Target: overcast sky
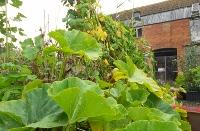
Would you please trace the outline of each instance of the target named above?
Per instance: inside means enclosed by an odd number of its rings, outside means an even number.
[[[40,27],[44,28],[44,20],[46,27],[46,31],[48,29],[47,24],[48,26],[48,16],[49,18],[49,24],[50,30],[52,30],[58,28],[64,28],[66,24],[62,23],[62,19],[65,15],[67,11],[66,7],[62,7],[61,0],[23,0],[23,6],[21,7],[21,11],[27,18],[22,21],[18,26],[20,26],[24,29],[27,36],[32,37],[39,34],[39,29]],[[163,0],[134,0],[134,4],[132,0],[100,0],[101,7],[101,11],[107,14],[115,13],[115,12],[133,8],[133,6],[136,7],[142,6],[162,1],[165,1]],[[9,8],[9,15],[13,15],[16,10],[10,10]],[[119,8],[116,7],[121,3],[123,3],[123,1],[127,1]],[[44,11],[45,12],[45,21],[44,19]]]
[[[101,10],[105,13],[108,14],[113,13],[124,10],[132,9],[134,6],[134,8],[143,6],[155,3],[161,2],[162,1],[166,1],[164,0],[100,0],[100,1],[102,8]],[[122,2],[124,4],[118,8],[117,8]]]

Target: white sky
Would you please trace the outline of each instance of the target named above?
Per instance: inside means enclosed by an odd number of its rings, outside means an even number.
[[[132,9],[134,6],[134,8],[143,6],[151,4],[161,2],[166,0],[100,0],[101,5],[102,7],[102,11],[107,14],[115,13],[120,11],[125,10]],[[122,2],[124,4],[118,8],[117,8]]]
[[[45,17],[46,21],[45,23],[47,31],[48,19],[48,15],[49,17],[49,24],[50,30],[52,30],[58,28],[65,28],[65,24],[61,22],[63,17],[64,18],[67,11],[66,7],[62,7],[61,0],[23,0],[23,5],[20,10],[27,18],[22,21],[18,26],[22,27],[25,31],[25,35],[26,33],[28,37],[35,37],[33,36],[40,34],[39,29],[40,27],[44,28],[44,10],[46,15]],[[158,2],[165,0],[134,0],[134,4],[133,5],[133,0],[100,0],[101,7],[101,11],[106,14],[110,14],[119,11],[130,9],[134,7],[138,7]],[[12,10],[10,8],[8,14],[13,15],[16,10]],[[119,8],[117,8],[117,4],[118,5],[124,1],[127,1]]]

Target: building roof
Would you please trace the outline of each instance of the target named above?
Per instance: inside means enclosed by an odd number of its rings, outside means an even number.
[[[146,6],[140,7],[135,9],[135,11],[140,11],[142,17],[143,16],[159,13],[162,12],[164,12],[177,9],[182,8],[193,6],[191,5],[195,3],[200,3],[200,0],[168,0],[166,1],[165,1],[158,3]],[[112,15],[113,18],[116,18],[116,15],[117,15],[117,19],[122,20],[126,20],[131,19],[133,11],[132,8],[131,10],[127,10],[120,12],[116,14],[113,14]]]

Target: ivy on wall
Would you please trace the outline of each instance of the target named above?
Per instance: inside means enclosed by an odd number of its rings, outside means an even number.
[[[191,44],[191,45],[186,47],[185,50],[185,70],[187,70],[193,68],[194,68],[200,65],[200,47],[199,43],[195,42],[194,42],[192,43]]]

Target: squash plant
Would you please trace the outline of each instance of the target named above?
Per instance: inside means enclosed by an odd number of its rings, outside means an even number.
[[[70,64],[72,60],[71,57],[87,60],[87,59],[96,60],[102,53],[100,44],[92,37],[86,33],[78,31],[78,30],[67,31],[63,30],[57,30],[49,33],[49,37],[55,40],[55,42],[49,44],[44,42],[42,37],[38,36],[34,38],[34,41],[30,38],[23,41],[21,44],[22,50],[23,48],[22,54],[26,59],[26,61],[31,64],[30,65],[33,71],[40,78],[46,81],[47,82],[49,82],[57,80],[61,80],[66,77],[66,76],[73,67]]]
[[[0,117],[1,119],[0,124],[2,130],[33,130],[37,128],[45,129],[44,128],[62,127],[66,130],[98,130],[102,131],[105,130],[109,131],[116,130],[122,130],[126,131],[133,130],[147,130],[154,131],[166,129],[169,131],[191,130],[189,124],[181,119],[181,116],[164,100],[162,100],[163,94],[154,91],[155,87],[150,84],[152,83],[145,83],[146,79],[151,79],[142,74],[140,77],[140,83],[136,82],[131,82],[113,83],[116,85],[111,88],[102,90],[97,83],[86,80],[82,80],[75,77],[70,77],[63,80],[54,82],[51,84],[36,84],[30,88],[26,89],[22,98],[22,99],[4,102],[0,102]],[[86,122],[88,126],[83,128],[80,123]],[[139,92],[143,99],[137,96]],[[160,86],[157,90],[163,90]],[[180,129],[183,127],[189,127],[187,128]],[[139,70],[136,66],[135,70]],[[152,88],[152,90],[148,89]]]
[[[111,76],[110,72],[112,71],[114,65],[113,64],[114,60],[118,59],[125,60],[125,55],[129,55],[130,57],[137,66],[142,69],[149,74],[152,75],[153,71],[150,65],[153,60],[152,53],[149,46],[146,41],[140,40],[135,39],[135,31],[130,27],[120,22],[113,20],[110,16],[106,16],[97,12],[100,7],[98,1],[94,0],[80,0],[82,1],[76,0],[62,0],[63,4],[67,6],[68,10],[67,16],[63,19],[66,23],[66,27],[71,30],[71,29],[75,29],[83,31],[88,33],[97,39],[97,41],[103,46],[102,53],[102,57],[98,61],[90,63],[86,63],[87,65],[84,72],[79,74],[79,76],[90,79],[94,81],[99,81],[99,79],[104,80],[111,81]],[[94,67],[96,71],[91,70]],[[83,62],[85,66],[85,63]]]
[[[172,97],[164,97],[167,95],[164,91],[162,87],[158,86],[156,82],[145,74],[142,70],[138,69],[129,57],[126,57],[126,62],[117,59],[114,63],[116,66],[112,73],[112,79],[114,80],[112,83],[104,82],[104,86],[88,80],[83,80],[77,77],[68,77],[63,80],[53,81],[55,82],[45,83],[37,79],[30,82],[23,88],[21,99],[2,102],[0,102],[0,129],[4,131],[17,131],[44,130],[47,128],[53,130],[64,130],[68,131],[79,130],[107,131],[120,130],[124,131],[135,130],[147,130],[154,131],[166,129],[169,131],[187,131],[191,130],[190,126],[180,114],[170,106]],[[59,45],[50,45],[37,52],[34,57],[29,57],[32,59],[37,59],[38,55],[53,53],[57,57],[58,53],[62,52],[64,57],[72,54],[85,57],[88,59],[95,59],[101,56],[101,48],[94,38],[85,33],[75,30],[71,31],[57,30],[49,34],[55,41]],[[29,47],[37,47],[36,41],[29,46],[24,46],[24,50]],[[29,53],[25,51],[22,54]],[[81,46],[76,46],[82,43]]]

